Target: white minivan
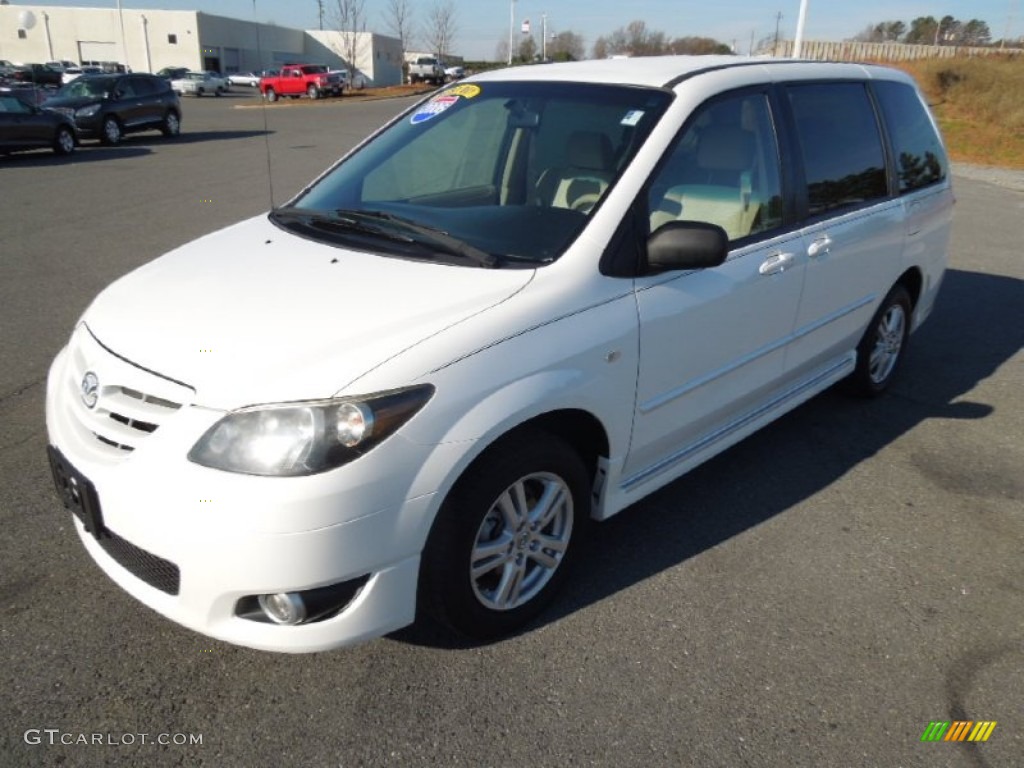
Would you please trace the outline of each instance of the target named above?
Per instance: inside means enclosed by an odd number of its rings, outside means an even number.
[[[523,626],[548,604],[574,564],[580,540],[590,520],[607,519],[837,382],[864,396],[883,393],[895,376],[909,337],[933,309],[947,259],[953,198],[944,147],[923,99],[907,75],[875,66],[713,57],[663,57],[510,68],[470,78],[428,97],[383,127],[281,208],[194,241],[121,278],[94,299],[53,364],[48,379],[47,422],[54,480],[88,552],[111,578],[146,605],[201,633],[254,648],[295,652],[328,649],[388,633],[426,611],[460,634],[491,639]]]

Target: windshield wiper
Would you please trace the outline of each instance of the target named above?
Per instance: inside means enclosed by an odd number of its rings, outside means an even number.
[[[336,215],[344,219],[360,221],[384,222],[416,235],[420,242],[426,242],[449,254],[464,257],[483,267],[494,268],[500,266],[500,258],[451,235],[444,230],[417,222],[413,220],[383,211],[373,210],[340,209],[335,211]]]

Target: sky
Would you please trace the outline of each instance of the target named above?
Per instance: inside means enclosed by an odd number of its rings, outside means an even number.
[[[706,36],[735,47],[736,52],[746,54],[751,42],[774,35],[777,13],[783,14],[779,24],[780,38],[793,39],[801,0],[642,0],[635,5],[621,0],[451,0],[456,10],[456,37],[452,52],[469,60],[495,59],[499,41],[509,41],[510,11],[515,13],[514,38],[516,46],[522,38],[519,25],[528,18],[534,34],[539,36],[542,16],[546,14],[548,34],[570,31],[582,35],[588,56],[595,40],[635,20],[643,20],[649,30],[664,32],[667,37]],[[915,17],[951,15],[962,20],[979,19],[988,23],[994,39],[1024,37],[1024,2],[1020,0],[808,0],[805,40],[843,40],[854,36],[871,24],[900,20],[908,24]],[[308,29],[319,28],[318,0],[120,0],[124,9],[196,10],[208,13]],[[388,0],[365,0],[367,30],[390,35],[387,14]],[[49,2],[10,0],[12,6],[37,6],[117,7],[117,0],[68,0]],[[410,0],[416,25],[423,26],[436,0]],[[323,0],[328,11],[338,0]],[[416,35],[422,46],[423,34]]]

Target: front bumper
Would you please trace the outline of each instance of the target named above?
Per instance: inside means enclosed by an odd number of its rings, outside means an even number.
[[[49,440],[74,469],[94,486],[104,529],[113,535],[99,540],[76,516],[74,524],[87,551],[108,576],[136,598],[168,618],[205,635],[257,649],[290,652],[319,651],[359,642],[407,625],[414,620],[420,554],[435,510],[435,494],[415,492],[409,480],[424,463],[429,449],[394,436],[350,465],[319,475],[295,478],[270,478],[232,474],[191,464],[185,457],[192,443],[222,414],[187,404],[122,457],[108,444],[89,445],[92,435],[73,410],[81,407],[73,386],[83,365],[97,372],[101,381],[125,380],[124,387],[139,387],[129,363],[103,358],[103,351],[90,346],[82,326],[75,351],[62,350],[49,370],[46,411]],[[368,581],[338,615],[307,624],[286,627],[239,616],[239,602],[254,595],[305,590],[360,578]]]

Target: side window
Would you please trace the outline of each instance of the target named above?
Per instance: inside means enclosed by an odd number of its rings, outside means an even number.
[[[900,194],[904,194],[944,180],[948,173],[948,161],[940,140],[923,103],[913,87],[904,83],[880,81],[873,84],[895,151]]]
[[[124,99],[133,98],[137,96],[132,78],[122,78],[117,82],[116,91],[119,98]]]
[[[793,85],[787,89],[794,116],[797,135],[804,163],[810,214],[815,215],[838,209],[856,206],[888,196],[883,147],[874,110],[865,86],[861,82]]]
[[[155,93],[155,88],[152,81],[149,78],[139,77],[130,78],[136,96],[147,96]]]
[[[726,96],[704,105],[696,111],[648,189],[648,205],[651,232],[670,221],[700,221],[721,226],[732,241],[776,228],[782,224],[782,197],[779,153],[770,106],[766,95],[749,93]]]

